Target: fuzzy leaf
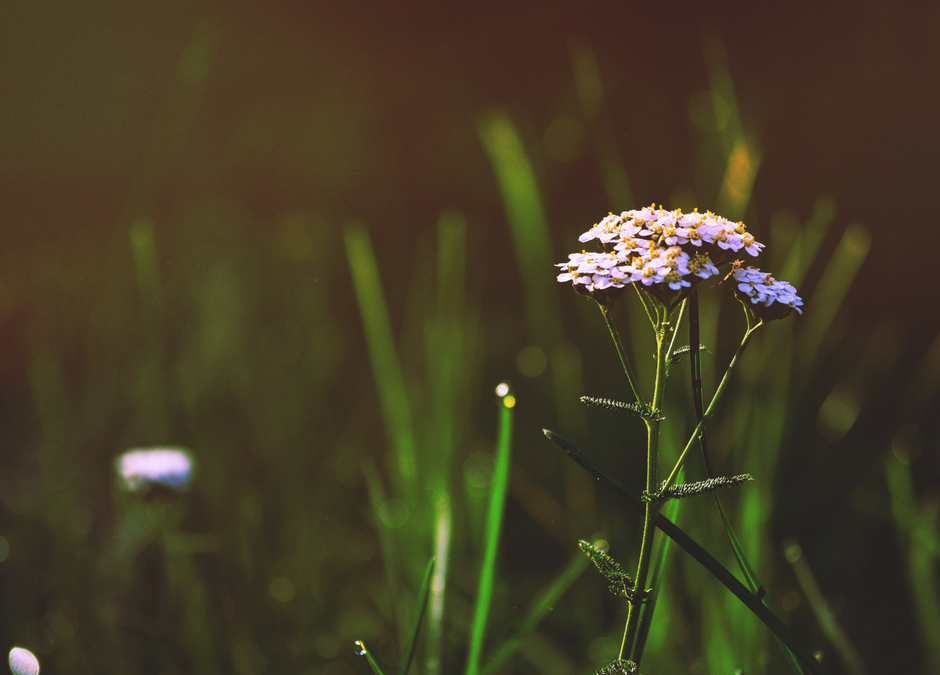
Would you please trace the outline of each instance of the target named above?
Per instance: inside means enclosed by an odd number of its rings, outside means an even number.
[[[586,405],[601,408],[609,412],[621,414],[631,417],[638,417],[655,421],[662,421],[664,418],[660,416],[660,411],[654,409],[650,406],[637,403],[627,403],[609,399],[586,396],[582,396],[580,400]]]
[[[626,599],[633,599],[635,591],[635,582],[616,561],[604,552],[600,551],[588,542],[581,540],[579,544],[580,549],[588,556],[602,575],[610,582],[609,589],[613,595]]]
[[[601,669],[596,671],[596,675],[638,675],[638,666],[632,661],[619,659],[612,662]]]
[[[670,357],[670,365],[677,363],[684,355],[688,354],[691,350],[691,345],[685,345],[680,347],[673,351]],[[703,351],[708,351],[704,344],[700,344],[699,350]]]
[[[664,501],[670,499],[681,499],[701,494],[713,492],[719,489],[724,489],[739,486],[754,479],[749,473],[728,477],[718,477],[696,482],[674,485],[662,491],[653,497],[652,501]]]

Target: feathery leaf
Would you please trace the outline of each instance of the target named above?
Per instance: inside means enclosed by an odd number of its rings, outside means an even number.
[[[609,399],[586,396],[582,396],[580,400],[586,405],[601,408],[609,412],[621,414],[631,417],[638,417],[654,421],[662,421],[664,418],[660,416],[660,411],[654,409],[649,405],[645,405],[637,403],[627,403]]]

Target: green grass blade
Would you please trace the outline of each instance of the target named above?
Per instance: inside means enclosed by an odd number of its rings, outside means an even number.
[[[644,649],[648,638],[657,601],[662,588],[662,582],[665,570],[671,539],[662,533],[655,561],[653,561],[652,574],[649,586],[653,589],[650,597],[641,607],[641,613],[636,641],[633,651],[633,660],[637,663],[641,662]],[[669,503],[667,518],[674,522],[678,514],[680,502],[674,499]],[[680,470],[677,478],[680,482],[684,480],[684,470]]]
[[[694,408],[697,420],[701,420],[703,413],[703,399],[700,350],[700,324],[697,292],[693,292],[689,299],[690,324],[691,374]],[[715,492],[713,494],[722,523],[736,559],[751,592],[760,596],[761,584],[749,561],[741,544],[736,535],[724,509],[719,495]],[[792,653],[778,638],[778,642],[792,670],[798,675],[803,675],[804,671]],[[708,478],[713,478],[707,447],[707,436],[703,428],[700,440]]]
[[[830,196],[820,196],[817,200],[803,230],[799,236],[780,272],[780,278],[791,283],[798,288],[802,282],[824,239],[825,235],[835,218],[836,212],[836,203]]]
[[[442,653],[444,601],[449,559],[452,519],[449,498],[442,494],[437,500],[436,511],[435,557],[436,561],[431,587],[428,647],[426,653],[425,664],[427,675],[437,675],[442,670]]]
[[[899,547],[906,558],[908,587],[916,612],[925,658],[930,672],[940,672],[940,645],[936,638],[940,631],[940,597],[935,578],[935,560],[930,551],[915,538],[899,537]],[[892,514],[899,533],[912,534],[922,529],[937,531],[937,514],[935,506],[925,516],[921,516],[916,505],[910,467],[893,455],[888,455],[885,467]]]
[[[693,539],[661,513],[656,520],[656,526],[680,546],[742,602],[754,614],[790,649],[805,669],[814,675],[824,675],[820,665],[809,652],[797,643],[790,631],[774,613],[764,605],[758,597],[752,593],[726,568]],[[645,512],[645,506],[637,494],[627,488],[619,481],[554,432],[542,430],[551,441],[641,515]]]
[[[478,675],[487,619],[493,591],[497,549],[510,472],[511,442],[514,398],[507,390],[501,399],[496,453],[495,477],[492,484],[485,526],[485,547],[476,604],[472,621],[469,652],[466,671],[467,675]]]
[[[577,92],[583,108],[588,126],[594,131],[594,148],[610,210],[614,212],[620,212],[634,207],[634,200],[626,170],[618,153],[609,118],[604,109],[604,90],[599,67],[593,51],[587,41],[577,40],[571,43],[569,50]]]
[[[356,641],[356,645],[359,650],[357,654],[365,657],[375,675],[384,675],[384,673],[371,654],[367,649],[363,641]]]
[[[393,334],[375,257],[368,232],[363,224],[353,223],[344,228],[345,247],[366,336],[372,369],[375,376],[390,448],[394,450],[395,460],[392,464],[404,488],[409,494],[413,493],[417,476],[415,443],[410,405],[399,360],[397,356]]]
[[[384,524],[380,516],[380,509],[386,499],[385,491],[379,474],[374,464],[370,459],[362,464],[362,469],[370,502],[375,518],[382,554],[385,564],[388,599],[393,622],[397,625],[399,638],[404,635],[405,621],[400,611],[400,594],[401,580],[400,562],[401,558],[397,539],[393,535],[389,527]]]
[[[419,593],[418,602],[415,612],[415,616],[398,672],[401,675],[407,675],[413,659],[416,645],[421,625],[428,605],[428,601],[435,564],[437,558],[431,558],[426,569]]]
[[[823,341],[831,326],[849,288],[867,255],[871,245],[871,235],[862,224],[852,224],[846,230],[813,295],[806,305],[812,310],[807,312],[806,323],[801,332],[799,343],[800,360],[803,365],[807,364],[816,356]]]
[[[481,675],[491,675],[497,672],[504,662],[521,647],[527,634],[532,631],[551,610],[565,592],[580,576],[590,563],[590,558],[579,553],[571,561],[562,573],[536,598],[516,632],[497,649],[481,669]]]
[[[557,291],[547,289],[555,261],[550,245],[551,239],[533,169],[517,131],[510,118],[505,113],[497,113],[479,123],[478,130],[496,175],[507,213],[522,280],[527,326],[530,338],[534,343],[552,347],[560,341],[561,327]]]

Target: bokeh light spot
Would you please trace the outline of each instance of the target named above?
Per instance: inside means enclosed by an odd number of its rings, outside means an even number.
[[[480,488],[488,487],[493,481],[495,476],[495,463],[491,455],[480,452],[475,452],[468,456],[463,465],[463,471],[465,480],[469,485]]]
[[[277,600],[284,603],[288,602],[294,598],[295,594],[295,588],[291,581],[283,577],[279,577],[272,580],[269,587],[269,591],[272,597]]]
[[[338,640],[330,636],[321,636],[315,640],[315,650],[323,659],[330,659],[334,658],[339,654],[340,646]]]
[[[521,373],[529,377],[536,377],[542,374],[546,369],[548,362],[547,356],[543,350],[535,346],[530,346],[523,349],[517,356],[517,366]]]
[[[823,403],[819,411],[817,421],[819,431],[829,442],[838,442],[853,426],[859,414],[861,405],[859,393],[857,388],[847,383],[841,383],[835,387]]]
[[[379,508],[379,517],[382,523],[388,527],[393,528],[397,528],[402,526],[407,522],[409,515],[409,509],[403,501],[393,498],[384,502]]]

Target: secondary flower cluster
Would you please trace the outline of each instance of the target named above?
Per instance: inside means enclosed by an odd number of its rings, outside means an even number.
[[[571,282],[579,293],[590,296],[602,305],[611,306],[627,285],[634,284],[667,304],[686,296],[691,288],[702,280],[719,275],[718,266],[733,260],[741,251],[755,258],[764,247],[746,229],[742,222],[733,222],[712,213],[684,213],[680,210],[667,210],[652,206],[609,215],[579,237],[580,242],[598,241],[602,251],[586,251],[570,254],[567,262],[556,264],[562,271],[557,277],[558,282]],[[775,301],[790,308],[797,308],[801,303],[790,285],[760,283],[761,290],[748,295],[768,307]],[[739,277],[740,283],[749,283],[750,277]],[[746,275],[755,268],[747,268]]]
[[[790,313],[794,309],[801,314],[802,300],[796,293],[796,289],[787,282],[775,280],[770,274],[762,272],[756,268],[750,267],[733,269],[734,278],[737,284],[736,289],[739,297],[755,305],[760,305],[754,311],[763,319],[782,318]]]

